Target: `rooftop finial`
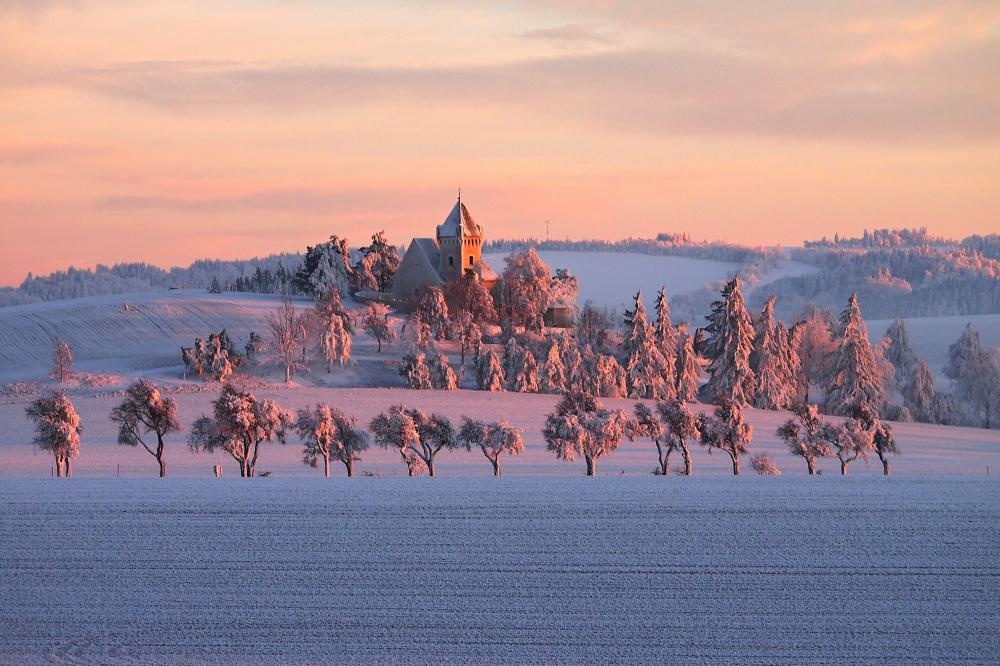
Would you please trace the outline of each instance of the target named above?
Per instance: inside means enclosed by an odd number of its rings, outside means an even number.
[[[459,186],[458,191],[458,199],[459,205],[461,202],[461,189]]]

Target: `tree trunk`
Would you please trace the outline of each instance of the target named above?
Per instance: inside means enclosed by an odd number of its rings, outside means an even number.
[[[689,450],[686,445],[682,447],[682,453],[684,461],[685,469],[685,475],[689,476],[693,474],[693,461]]]
[[[285,380],[286,384],[291,382],[291,366],[288,364],[286,364],[285,373]]]
[[[159,466],[159,475],[161,479],[167,476],[167,467],[165,461],[161,455],[157,459]]]
[[[733,467],[733,472],[734,476],[740,475],[740,466],[739,457],[736,455],[730,454],[731,456]]]
[[[60,479],[63,475],[63,462],[61,456],[55,456],[56,464],[56,477]]]
[[[883,468],[883,475],[890,475],[890,464],[887,458],[882,458],[881,460]]]
[[[841,475],[847,475],[848,473],[848,463],[841,461]]]
[[[586,456],[587,472],[587,476],[596,476],[596,465],[597,461],[595,457]]]
[[[354,460],[352,459],[344,462],[346,468],[347,476],[350,478],[354,476]]]
[[[816,471],[815,460],[811,458],[806,458],[808,470],[809,475],[815,475]]]
[[[66,456],[64,460],[65,469],[64,476],[68,478],[72,477],[72,460],[70,456]]]
[[[499,458],[494,458],[496,459],[491,459],[494,475],[496,477],[501,477],[501,472],[499,462]]]
[[[381,353],[381,340],[380,338],[376,338],[378,347],[377,348],[377,353]]]
[[[324,476],[329,479],[330,476],[330,459],[327,454],[324,458]]]
[[[431,477],[435,477],[434,462],[432,457],[430,460],[425,461],[426,465],[428,469],[428,475]]]

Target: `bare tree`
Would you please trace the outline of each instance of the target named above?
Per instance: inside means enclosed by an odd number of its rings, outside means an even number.
[[[606,410],[595,396],[584,392],[570,391],[563,395],[556,407],[556,411],[547,417],[543,432],[549,450],[554,452],[561,459],[573,462],[578,454],[585,458],[588,476],[596,475],[597,460],[613,452],[632,426],[628,417],[623,410]]]
[[[194,423],[189,438],[189,446],[195,452],[203,450],[210,452],[222,450],[230,454],[239,464],[242,477],[254,477],[261,442],[276,440],[285,443],[285,430],[292,422],[291,414],[270,400],[259,400],[252,394],[227,384],[223,388],[221,396],[213,402],[213,417],[203,416]]]
[[[420,466],[416,461],[422,462],[430,477],[435,475],[434,457],[443,449],[469,448],[458,441],[452,425],[448,419],[437,414],[427,415],[419,409],[405,409],[401,406],[393,406],[388,411],[377,416],[371,422],[369,428],[373,434],[377,444],[385,448],[394,448],[398,449],[412,476]]]
[[[158,386],[142,378],[127,389],[124,401],[112,410],[110,419],[119,425],[118,444],[128,446],[141,446],[156,459],[159,466],[159,477],[166,477],[167,469],[164,457],[164,439],[168,434],[179,432],[180,426],[176,416],[177,408],[175,400],[171,397],[163,395]],[[154,435],[156,439],[155,448],[151,447],[143,438],[144,435]]]
[[[333,456],[344,464],[348,477],[354,477],[354,465],[360,458],[360,453],[369,447],[368,437],[364,430],[357,427],[357,419],[346,415],[340,410],[323,403],[317,403],[313,409],[302,409],[298,410],[294,428],[304,443],[304,463],[314,468],[318,466],[318,460],[323,460],[325,477],[330,477],[330,461]]]
[[[291,382],[293,375],[293,370],[301,365],[297,355],[300,343],[302,327],[299,325],[300,319],[288,294],[283,295],[277,311],[268,316],[266,321],[272,336],[271,349],[271,361],[284,366],[286,383]]]
[[[698,416],[698,428],[701,433],[701,443],[710,450],[715,449],[723,451],[729,455],[732,462],[734,475],[740,475],[740,456],[749,453],[749,445],[752,440],[752,426],[745,422],[743,414],[739,404],[724,398],[716,408],[712,417],[702,415]]]
[[[523,453],[524,447],[523,437],[519,429],[510,425],[505,421],[489,423],[471,419],[465,417],[457,438],[468,447],[478,446],[491,463],[496,477],[501,476],[501,472],[499,459],[502,454],[507,453],[513,455]]]
[[[820,418],[816,405],[803,403],[792,409],[796,417],[787,421],[777,429],[776,435],[787,443],[792,454],[805,458],[809,475],[816,475],[816,462],[818,458],[825,458],[834,456],[834,449],[839,437],[839,429]]]
[[[71,348],[65,341],[58,337],[53,338],[53,361],[49,376],[54,380],[61,384],[72,377],[73,356]]]
[[[72,477],[72,459],[79,456],[80,448],[80,435],[82,431],[80,418],[68,396],[61,392],[53,392],[50,396],[37,398],[26,409],[26,415],[35,422],[36,433],[32,443],[39,449],[52,454],[55,459],[57,476]]]

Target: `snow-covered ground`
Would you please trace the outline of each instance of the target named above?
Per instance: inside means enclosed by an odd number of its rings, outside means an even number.
[[[209,480],[19,480],[0,483],[0,662],[15,664],[647,663],[762,664],[993,663],[1000,661],[1000,484],[994,479],[646,478],[499,479]]]
[[[627,307],[631,307],[634,294],[641,289],[648,305],[652,304],[659,289],[665,285],[668,297],[693,291],[713,282],[723,279],[740,267],[738,263],[673,256],[660,256],[624,253],[571,251],[539,251],[538,256],[554,270],[567,267],[580,281],[580,304],[590,300],[597,306],[611,308],[620,313]],[[493,253],[484,255],[484,259],[498,273],[503,271],[505,258],[510,253]]]
[[[524,455],[503,460],[504,474],[514,476],[583,475],[584,462],[561,462],[547,450],[541,433],[546,416],[552,412],[559,396],[549,395],[471,391],[420,391],[401,388],[320,388],[300,387],[256,390],[258,397],[267,397],[292,410],[323,400],[355,416],[366,426],[373,416],[397,403],[443,414],[457,424],[463,415],[477,418],[506,419],[523,430],[526,448]],[[985,476],[989,465],[993,474],[1000,474],[1000,431],[903,423],[893,425],[902,455],[892,461],[894,474],[904,476],[935,474]],[[152,476],[158,472],[154,460],[144,450],[116,445],[116,432],[107,414],[122,399],[114,395],[80,396],[73,397],[83,423],[82,454],[73,465],[77,477],[114,476],[120,472],[125,477]],[[236,463],[226,456],[194,454],[187,449],[184,439],[192,421],[211,410],[210,401],[219,394],[216,387],[197,385],[205,391],[175,393],[183,432],[168,439],[167,456],[171,476],[211,476],[213,464],[221,462],[227,475],[238,474]],[[0,476],[49,476],[52,460],[30,447],[32,429],[24,414],[25,400],[0,406]],[[786,413],[747,409],[747,415],[754,428],[753,453],[767,451],[786,475],[805,475],[805,461],[792,456],[774,434],[778,426],[790,416]],[[656,460],[655,448],[648,439],[625,443],[612,455],[599,461],[598,474],[645,476],[652,474]],[[276,476],[316,476],[322,472],[302,465],[302,447],[293,436],[287,445],[263,444],[258,471],[271,471]],[[479,476],[492,474],[488,461],[479,451],[445,451],[440,453],[436,465],[439,476]],[[406,475],[397,451],[372,448],[363,455],[357,472],[384,475]],[[729,458],[694,446],[695,475],[702,476],[731,475]],[[867,466],[860,460],[850,466],[850,475],[872,477],[882,473],[876,458]],[[839,466],[835,459],[820,461],[819,468],[826,474],[839,474]],[[634,400],[605,400],[607,405],[633,411]],[[334,475],[344,475],[342,466],[334,466]],[[754,474],[744,459],[744,474]],[[710,408],[697,404],[698,411]],[[672,464],[680,465],[679,454]]]

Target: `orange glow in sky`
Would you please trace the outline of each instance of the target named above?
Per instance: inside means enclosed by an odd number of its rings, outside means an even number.
[[[334,233],[359,243],[381,228],[398,244],[432,231],[450,209],[457,187],[490,237],[544,236],[546,220],[553,238],[617,238],[673,231],[743,243],[783,244],[874,227],[926,226],[939,235],[1000,232],[1000,5],[994,2],[759,2],[669,1],[389,2],[118,0],[0,0],[0,285],[17,284],[28,273],[129,260],[176,266],[201,257],[235,258],[299,250]]]

